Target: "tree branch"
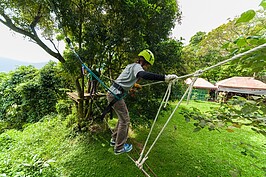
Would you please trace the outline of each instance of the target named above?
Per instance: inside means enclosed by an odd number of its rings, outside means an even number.
[[[38,12],[34,19],[30,25],[31,29],[34,29],[42,17],[41,13],[42,5],[40,5],[38,11]]]
[[[2,13],[1,14],[4,18],[7,21],[5,21],[1,19],[0,18],[0,22],[7,26],[9,28],[14,31],[30,38],[34,41],[49,54],[57,59],[64,64],[65,60],[61,54],[60,54],[57,49],[57,52],[55,52],[52,50],[45,44],[43,42],[38,36],[35,30],[34,25],[35,27],[38,21],[37,17],[36,16],[35,20],[31,23],[30,28],[32,32],[32,33],[16,26],[12,21],[6,14]]]

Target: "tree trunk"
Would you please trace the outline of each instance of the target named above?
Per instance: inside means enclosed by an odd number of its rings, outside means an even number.
[[[76,87],[78,95],[80,99],[78,103],[77,110],[78,122],[78,126],[79,130],[85,129],[83,128],[86,127],[86,123],[84,119],[85,115],[84,117],[84,77],[82,72],[82,68],[81,71],[79,72],[81,72],[80,76],[76,78]],[[80,78],[81,80],[81,85],[80,82]]]

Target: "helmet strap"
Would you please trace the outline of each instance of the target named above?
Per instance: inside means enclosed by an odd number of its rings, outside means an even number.
[[[145,65],[146,61],[143,57],[139,57],[139,60],[138,58],[137,63],[141,64],[142,67]]]

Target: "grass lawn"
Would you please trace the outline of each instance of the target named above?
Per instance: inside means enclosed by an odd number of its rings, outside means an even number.
[[[110,133],[86,134],[73,134],[70,129],[66,128],[66,122],[56,118],[28,126],[24,131],[10,130],[0,135],[0,176],[34,176],[87,177],[93,176],[98,177],[108,176],[117,177],[131,177],[144,176],[143,174],[126,154],[117,156],[113,154],[113,150],[109,145]],[[225,130],[215,131],[209,131],[204,129],[198,132],[193,132],[194,127],[192,123],[186,123],[183,117],[177,111],[150,153],[146,162],[155,174],[160,177],[173,177],[177,176],[184,177],[239,177],[262,177],[266,176],[266,137],[254,132],[247,127],[240,128],[230,133]],[[133,143],[134,149],[128,154],[136,160],[148,134],[148,129],[140,129],[131,133],[131,137],[128,141]],[[150,140],[153,141],[170,114],[169,112],[158,119]],[[216,103],[198,102],[191,101],[189,105],[183,104],[180,106],[194,106],[202,110],[208,110]],[[152,176],[154,175],[144,166],[145,170]]]
[[[204,129],[199,132],[193,132],[194,127],[192,123],[186,123],[183,117],[176,113],[170,122],[150,154],[147,161],[158,176],[180,176],[184,177],[197,176],[232,176],[261,177],[266,175],[265,169],[266,165],[266,139],[265,137],[254,132],[247,127],[240,129],[235,129],[235,131],[231,133],[224,130],[216,131],[211,131]],[[181,106],[191,107],[192,106],[196,107],[201,110],[206,110],[211,109],[212,106],[219,106],[209,102],[195,102],[191,101],[189,105],[183,104]],[[159,131],[168,117],[167,116],[159,119],[156,129]],[[139,132],[140,136],[139,139],[146,138],[146,136]]]

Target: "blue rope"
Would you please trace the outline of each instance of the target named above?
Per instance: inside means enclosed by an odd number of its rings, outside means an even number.
[[[69,38],[66,38],[66,40],[70,48],[77,58],[78,58],[82,65],[82,67],[86,69],[100,84],[106,89],[118,100],[119,100],[123,99],[126,95],[126,93],[121,97],[120,97],[109,89],[110,88],[106,86],[103,81],[88,68],[84,63],[80,57],[75,51],[73,45],[72,46],[71,42]]]
[[[102,80],[96,75],[95,76],[95,72],[94,74],[83,62],[82,65],[92,76],[93,77],[106,89],[111,93],[112,93],[113,96],[115,96],[115,98],[119,100],[123,98],[124,97],[120,97],[116,94],[111,91],[108,86],[106,86]]]

